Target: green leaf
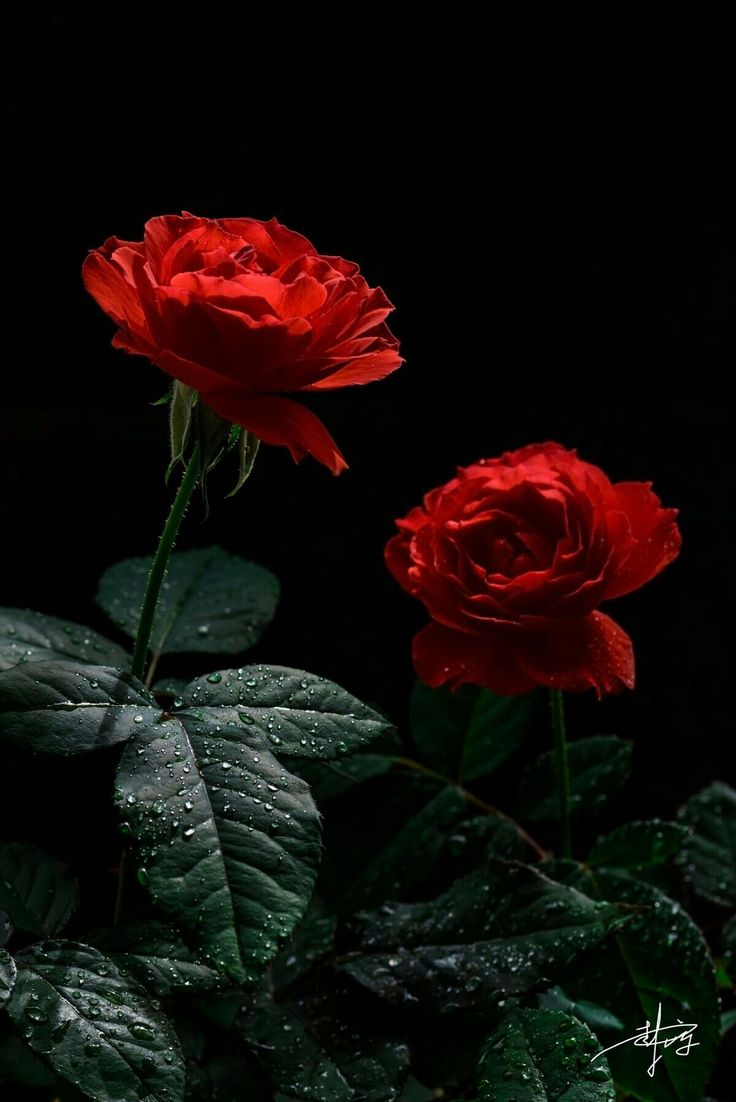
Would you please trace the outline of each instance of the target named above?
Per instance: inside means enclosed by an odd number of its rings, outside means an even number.
[[[571,788],[571,807],[573,814],[597,813],[609,796],[623,785],[629,774],[633,744],[613,736],[600,735],[570,743],[568,748]],[[546,751],[524,772],[520,792],[520,817],[531,821],[556,820],[559,816],[559,802],[555,776],[553,751]]]
[[[656,888],[622,872],[598,869],[594,874],[581,871],[573,874],[576,884],[592,896],[638,908],[627,925],[593,954],[582,971],[564,986],[573,998],[589,998],[602,1005],[625,1024],[628,1037],[647,1022],[656,1023],[659,1003],[662,1007],[662,1025],[671,1025],[679,1021],[697,1024],[694,1047],[687,1056],[677,1056],[673,1048],[666,1049],[653,1078],[646,1073],[651,1061],[651,1050],[624,1044],[610,1052],[609,1059],[618,1088],[648,1102],[687,1102],[702,1097],[718,1042],[718,1008],[713,964],[701,932],[682,908]],[[608,1037],[605,1030],[598,1031],[605,1048],[621,1039],[620,1032]]]
[[[538,708],[538,696],[534,693],[513,697],[504,697],[487,690],[465,685],[455,692],[445,688],[433,689],[417,681],[411,701],[410,719],[413,738],[423,761],[444,776],[463,781],[475,780],[492,772],[520,745],[532,727]]]
[[[661,864],[680,852],[691,832],[687,828],[674,823],[653,820],[649,821],[635,821],[625,824],[597,840],[588,858],[588,864],[595,866],[606,866],[635,869]]]
[[[288,986],[311,969],[317,961],[328,953],[333,947],[337,923],[337,918],[316,895],[312,900],[306,914],[295,930],[290,940],[272,963],[272,975],[276,986],[280,988]]]
[[[133,676],[117,669],[101,666],[83,666],[65,661],[49,661],[30,665],[18,666],[0,673],[0,744],[34,752],[69,755],[106,747],[127,740],[139,726],[155,722],[162,713],[149,691]]]
[[[613,1097],[613,1084],[605,1056],[594,1057],[601,1046],[592,1032],[578,1020],[558,1011],[543,1009],[520,1009],[507,1016],[489,1038],[480,1060],[478,1085],[480,1102],[609,1102]]]
[[[198,395],[196,390],[179,381],[175,381],[171,391],[169,414],[170,442],[171,460],[169,472],[184,458],[184,454],[190,437],[195,406],[197,402]]]
[[[736,906],[736,791],[723,782],[715,782],[689,799],[677,814],[680,821],[694,832],[686,842],[680,863],[685,878],[697,894],[714,903],[732,908]]]
[[[582,893],[548,879],[533,868],[488,858],[477,870],[457,881],[448,891],[429,903],[387,904],[368,918],[361,945],[362,955],[344,961],[342,967],[355,979],[375,993],[399,1005],[420,1005],[436,1013],[494,1005],[500,994],[524,992],[561,978],[575,961],[622,921],[618,907],[603,903],[594,903]]]
[[[142,867],[139,876],[160,906],[177,924],[195,935],[209,961],[238,981],[253,981],[305,912],[313,887],[320,851],[319,815],[304,781],[291,775],[273,758],[267,743],[241,722],[210,729],[191,715],[182,714],[143,731],[125,749],[119,767],[117,796],[125,818],[124,830],[137,841]]]
[[[387,844],[368,864],[348,888],[341,901],[341,910],[346,912],[377,905],[386,898],[394,899],[411,891],[434,868],[445,848],[448,835],[467,813],[467,802],[456,788],[448,786],[443,788],[414,815],[406,820],[403,825]]]
[[[0,843],[0,907],[10,915],[15,926],[23,931],[44,936],[53,936],[61,931],[79,902],[77,884],[66,866],[32,845],[16,843]]]
[[[14,960],[6,950],[0,948],[0,1006],[2,1006],[11,996],[16,980],[16,965]]]
[[[261,567],[216,547],[173,553],[154,620],[150,648],[156,654],[187,653],[238,653],[254,645],[272,619],[278,602],[279,587],[274,575]],[[142,557],[125,560],[108,569],[100,581],[96,600],[114,622],[133,639],[136,635],[141,607],[152,558]]]
[[[0,911],[0,948],[4,947],[10,939],[14,931],[13,924],[8,914],[4,911]]]
[[[88,628],[60,619],[29,610],[2,608],[0,612],[0,670],[5,670],[22,663],[62,660],[68,659],[80,662],[126,667],[130,661],[130,656],[125,650]]]
[[[726,923],[723,928],[721,936],[723,951],[723,961],[727,974],[734,985],[736,985],[736,915],[733,915]]]
[[[160,997],[185,994],[196,994],[215,990],[223,985],[223,978],[211,968],[197,959],[174,929],[149,919],[126,927],[122,925],[96,931],[87,936],[86,942],[105,952],[124,971],[133,976],[151,993]]]
[[[567,996],[561,987],[556,986],[538,996],[539,1005],[543,1008],[562,1011],[579,1019],[594,1031],[602,1028],[610,1030],[624,1030],[624,1024],[616,1016],[597,1004],[584,1000],[573,1001]]]
[[[255,746],[270,744],[280,756],[321,760],[333,760],[354,752],[385,731],[390,725],[386,719],[334,683],[303,671],[276,666],[257,665],[215,672],[192,681],[182,696],[182,715],[188,714],[201,724],[215,730],[225,726],[231,727],[237,732],[233,737]]]
[[[312,1102],[393,1102],[398,1099],[408,1060],[408,1049],[399,1041],[381,1035],[375,1024],[346,1022],[346,1006],[354,1010],[350,991],[337,988],[287,1002],[275,1001],[269,993],[258,995],[240,1022],[243,1034],[265,1066],[275,1090],[285,1095]]]
[[[118,970],[114,962],[90,947],[76,943],[52,941],[33,946],[17,956],[18,978],[7,1010],[27,1043],[50,1063],[56,1072],[98,1102],[141,1102],[142,1098],[163,1102],[177,1102],[183,1098],[184,1076],[183,1061],[178,1041],[168,1021],[139,986]]]

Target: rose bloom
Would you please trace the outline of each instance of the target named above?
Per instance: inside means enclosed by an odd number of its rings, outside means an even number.
[[[248,218],[203,219],[186,214],[153,218],[146,225],[142,243],[111,238],[87,257],[82,270],[86,288],[118,327],[112,345],[148,358],[177,380],[198,391],[203,402],[226,420],[240,425],[267,443],[286,445],[296,460],[309,453],[337,474],[347,465],[323,423],[310,411],[284,393],[325,390],[374,381],[388,375],[401,364],[397,342],[384,322],[394,308],[380,288],[370,288],[354,263],[318,253],[306,238],[274,221],[263,222]]]
[[[630,637],[606,614],[596,609],[603,602],[630,592],[649,581],[677,556],[681,542],[674,509],[664,509],[647,482],[612,483],[602,471],[556,443],[535,444],[459,470],[454,479],[427,494],[422,504],[397,523],[400,532],[386,546],[387,565],[401,586],[424,603],[433,621],[414,638],[413,655],[418,676],[430,685],[474,683],[505,695],[523,694],[538,685],[573,691],[595,688],[598,697],[634,685],[634,656]]]

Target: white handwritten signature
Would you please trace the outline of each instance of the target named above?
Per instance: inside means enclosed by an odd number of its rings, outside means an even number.
[[[699,1043],[693,1040],[693,1033],[699,1027],[693,1023],[685,1023],[678,1019],[676,1024],[663,1026],[661,1022],[663,1008],[659,1003],[656,1022],[654,1026],[647,1020],[645,1025],[639,1027],[634,1035],[606,1048],[592,1058],[594,1060],[620,1046],[632,1043],[636,1046],[652,1049],[652,1060],[647,1070],[650,1077],[654,1077],[657,1064],[662,1058],[664,1052],[658,1052],[659,1048],[665,1050],[680,1042],[681,1047],[674,1049],[677,1056],[688,1056],[692,1047],[697,1047]]]

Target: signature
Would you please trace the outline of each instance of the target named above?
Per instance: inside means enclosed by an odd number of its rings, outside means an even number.
[[[697,1024],[682,1022],[679,1018],[674,1025],[661,1025],[662,1009],[661,1002],[658,1006],[656,1024],[652,1025],[647,1019],[645,1025],[638,1027],[635,1034],[599,1052],[593,1059],[594,1060],[615,1048],[631,1043],[637,1046],[652,1049],[652,1060],[647,1070],[649,1077],[654,1077],[658,1062],[662,1059],[663,1051],[678,1043],[681,1045],[674,1050],[677,1056],[687,1056],[692,1048],[700,1043],[693,1040],[693,1033],[698,1028]]]

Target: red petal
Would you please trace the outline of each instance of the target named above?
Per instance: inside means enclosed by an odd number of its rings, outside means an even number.
[[[287,446],[296,462],[306,455],[310,455],[326,466],[336,475],[347,468],[347,464],[328,431],[316,415],[298,402],[278,396],[255,394],[231,394],[221,390],[217,392],[202,392],[203,400],[224,418],[246,428],[266,443]]]
[[[638,588],[657,575],[678,555],[681,544],[681,536],[676,523],[677,509],[663,509],[659,499],[645,482],[618,483],[614,487],[614,508],[619,508],[628,521],[631,537],[634,542],[625,548],[622,556],[611,576],[611,580],[605,592],[605,599],[621,596]]]
[[[181,216],[169,215],[159,216],[151,219],[146,223],[144,231],[144,243],[145,253],[155,278],[160,281],[162,267],[165,255],[179,238],[196,228],[203,225],[205,220],[186,214]]]
[[[353,385],[364,384],[382,379],[400,367],[403,362],[402,358],[394,348],[381,351],[366,353],[358,357],[332,374],[310,385],[308,389],[333,389]]]
[[[479,636],[463,633],[433,622],[426,626],[415,636],[413,644],[413,660],[418,677],[433,688],[446,683],[453,689],[464,683],[476,684],[504,695],[517,695],[531,691],[536,681],[519,668],[514,656],[511,643],[502,637]]]
[[[599,699],[605,694],[618,692],[625,688],[633,688],[635,676],[633,646],[627,633],[608,616],[600,612],[594,612],[581,620],[568,622],[553,632],[515,637],[515,654],[520,667],[534,682],[554,688],[576,692],[594,688]]]
[[[105,258],[97,251],[89,254],[84,262],[82,271],[83,281],[87,290],[106,313],[121,327],[138,331],[145,330],[145,320],[139,299],[135,289],[125,278],[123,270],[114,260]]]

